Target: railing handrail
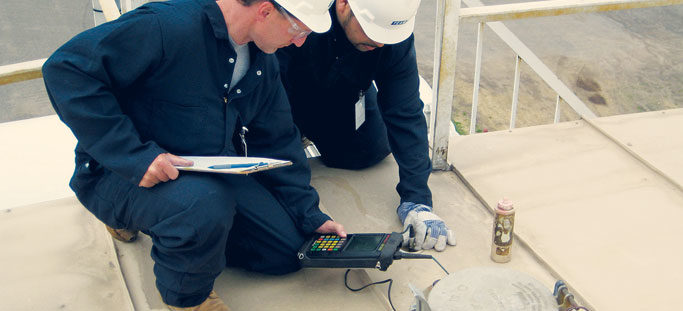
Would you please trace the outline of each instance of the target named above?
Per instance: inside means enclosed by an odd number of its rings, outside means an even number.
[[[0,66],[0,85],[8,84],[35,79],[42,78],[42,67],[47,58]],[[119,9],[114,0],[97,0],[101,7],[106,21],[110,21],[118,18],[121,14]],[[130,0],[125,0],[123,3],[125,9],[125,4],[130,5]]]
[[[440,57],[434,59],[433,84],[434,93],[432,103],[435,107],[434,123],[431,129],[433,137],[431,146],[433,151],[432,164],[435,169],[447,169],[451,166],[447,163],[448,145],[448,140],[438,139],[447,136],[453,126],[451,122],[445,122],[446,117],[440,114],[447,114],[450,121],[451,110],[441,106],[452,106],[453,88],[456,55],[445,55],[444,50],[455,54],[457,50],[457,31],[460,21],[484,23],[490,22],[488,26],[498,32],[502,31],[510,34],[517,41],[521,43],[499,20],[522,19],[536,17],[619,10],[683,4],[683,0],[554,0],[484,6],[479,0],[461,0],[466,3],[479,5],[466,8],[460,8],[460,0],[437,0],[437,26],[435,40],[435,47],[441,49]],[[530,66],[558,94],[555,123],[558,119],[560,101],[564,99],[582,118],[595,118],[595,114],[539,60]],[[537,58],[533,53],[526,53],[527,47],[523,44],[518,44],[514,47],[508,44],[527,63]],[[476,121],[476,103],[473,101],[472,123]],[[472,99],[477,100],[477,84]],[[443,85],[447,85],[451,92],[447,94]],[[514,114],[511,118],[511,125],[514,124]],[[475,82],[479,78],[475,70]],[[447,29],[451,25],[455,30],[455,35],[452,29]],[[440,24],[439,20],[448,20]],[[443,34],[448,33],[450,38]],[[481,46],[479,41],[476,46]],[[513,97],[513,107],[515,101]],[[478,28],[483,29],[482,25]]]
[[[475,66],[475,79],[470,126],[470,134],[475,133],[477,108],[479,73],[481,69],[481,52],[483,25],[488,25],[517,55],[510,124],[510,129],[515,128],[519,79],[519,61],[525,61],[529,66],[558,96],[554,121],[556,124],[559,120],[559,105],[562,100],[568,104],[581,118],[597,118],[596,114],[591,111],[586,104],[582,101],[520,40],[499,20],[519,19],[546,16],[554,16],[581,13],[594,12],[673,5],[679,3],[683,3],[683,0],[553,0],[512,4],[486,6],[479,0],[462,0],[470,7],[461,9],[460,14],[460,20],[479,21],[479,33],[477,39],[477,60]]]
[[[460,19],[464,22],[487,22],[550,16],[555,16],[582,13],[586,13],[641,8],[683,4],[683,0],[549,0],[545,1],[506,4],[500,5],[493,5],[462,8],[460,12]]]
[[[41,70],[42,66],[47,59],[41,59],[8,65],[0,66],[0,85],[2,85],[40,78],[43,76]]]

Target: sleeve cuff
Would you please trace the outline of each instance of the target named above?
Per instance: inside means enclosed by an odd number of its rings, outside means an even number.
[[[329,216],[321,212],[318,213],[305,219],[302,225],[302,229],[306,235],[312,233],[328,220],[333,220]]]
[[[157,145],[152,143],[150,147],[144,154],[140,159],[139,163],[135,166],[135,170],[129,179],[133,184],[138,185],[142,179],[142,177],[146,174],[147,170],[151,164],[156,158],[160,154],[168,152]]]

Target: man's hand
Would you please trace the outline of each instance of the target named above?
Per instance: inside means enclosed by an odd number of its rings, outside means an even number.
[[[331,233],[335,233],[341,237],[346,237],[347,235],[342,225],[331,220],[327,220],[326,222],[322,224],[319,228],[314,231],[321,234]]]
[[[139,186],[142,187],[150,188],[161,182],[166,182],[169,180],[173,180],[177,179],[179,172],[177,168],[173,165],[186,166],[192,166],[193,162],[169,153],[164,153],[158,155],[150,165],[147,171],[140,181]]]
[[[432,212],[432,208],[423,204],[418,204],[410,202],[403,202],[398,206],[397,213],[399,218],[404,225],[404,230],[411,225],[414,232],[414,237],[410,237],[411,230],[407,231],[403,234],[404,245],[408,245],[412,250],[429,249],[433,248],[438,251],[442,251],[446,248],[446,244],[451,245],[456,245],[455,233],[447,227],[441,218]]]

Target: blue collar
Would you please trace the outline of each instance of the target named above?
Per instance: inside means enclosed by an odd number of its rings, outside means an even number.
[[[206,15],[212,27],[214,34],[216,38],[225,40],[229,40],[226,22],[222,12],[216,1],[212,0],[198,0],[202,5],[202,9]]]

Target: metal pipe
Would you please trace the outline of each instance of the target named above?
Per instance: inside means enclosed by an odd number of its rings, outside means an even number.
[[[515,73],[513,89],[512,105],[511,114],[510,125],[510,129],[515,128],[516,117],[517,111],[519,91],[520,70],[521,58],[518,54],[516,57]]]
[[[33,79],[42,78],[42,67],[47,58],[41,59],[8,65],[0,66],[0,85],[8,84]]]
[[[441,7],[443,14],[437,17],[437,27],[436,46],[439,50],[439,57],[435,57],[435,74],[434,76],[436,112],[432,145],[433,154],[432,157],[432,165],[434,170],[446,170],[450,168],[447,162],[448,145],[451,129],[453,125],[451,118],[452,106],[454,93],[455,75],[459,21],[459,16],[461,0],[438,0],[437,6]]]
[[[430,146],[433,150],[434,145],[433,138],[435,130],[436,114],[436,108],[439,85],[439,66],[441,58],[441,52],[442,44],[441,39],[443,35],[443,28],[444,20],[443,16],[445,1],[437,1],[435,8],[435,31],[433,63],[432,86],[432,98],[430,110],[431,115],[430,117],[429,132]]]
[[[133,5],[131,0],[120,0],[121,14],[128,12],[134,9]]]
[[[554,123],[557,124],[559,122],[560,118],[560,108],[561,98],[558,93],[557,97],[555,111],[554,119]]]
[[[574,14],[640,8],[663,6],[679,4],[683,4],[683,0],[579,0],[550,0],[548,1],[541,1],[470,7],[461,9],[461,20],[467,22],[488,22],[528,18]]]
[[[477,115],[478,105],[478,98],[480,85],[481,65],[482,59],[482,55],[483,35],[485,23],[478,23],[477,43],[475,65],[474,80],[471,117],[470,124],[470,129],[469,133],[474,134],[476,130]]]
[[[106,21],[111,21],[117,19],[121,14],[117,5],[115,1],[113,0],[98,0],[100,6],[105,17]]]

